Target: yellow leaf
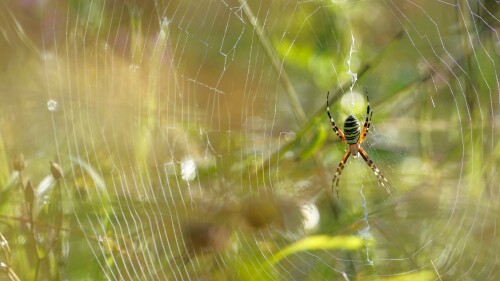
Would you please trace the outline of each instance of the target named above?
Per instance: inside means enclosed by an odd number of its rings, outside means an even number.
[[[311,236],[300,240],[292,244],[280,251],[275,254],[270,260],[270,264],[274,264],[278,262],[282,259],[288,256],[302,251],[319,250],[355,250],[359,249],[366,244],[366,240],[357,236],[338,236],[319,235],[315,236]]]
[[[419,271],[401,275],[388,277],[377,279],[379,281],[420,281],[435,280],[436,276],[434,272],[432,271],[426,270],[422,270],[424,271]]]

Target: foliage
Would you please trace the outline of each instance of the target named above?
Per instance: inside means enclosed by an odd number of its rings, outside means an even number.
[[[0,280],[369,280],[498,280],[498,172],[500,149],[498,139],[498,31],[499,5],[484,1],[426,1],[422,3],[375,1],[45,1],[8,1],[0,5],[0,205]],[[331,179],[346,148],[331,129],[326,113],[326,93],[330,92],[330,110],[339,126],[349,113],[365,119],[364,85],[368,90],[374,115],[365,147],[390,184],[387,190],[378,186],[376,179],[363,161],[351,160],[343,172],[338,198],[331,190]]]

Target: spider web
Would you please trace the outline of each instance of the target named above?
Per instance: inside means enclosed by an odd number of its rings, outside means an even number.
[[[28,162],[28,176],[36,183],[39,209],[51,202],[44,191],[52,187],[45,164],[50,160],[60,163],[66,176],[61,184],[64,215],[61,257],[67,277],[119,280],[257,280],[352,280],[364,277],[386,279],[403,276],[414,280],[491,280],[499,278],[497,221],[500,195],[497,182],[499,158],[498,123],[500,105],[499,58],[499,7],[498,1],[228,1],[47,1],[3,2],[1,16],[2,79],[2,137],[9,159],[22,150]],[[366,85],[374,115],[364,148],[391,184],[385,190],[362,160],[350,158],[341,176],[339,198],[331,192],[331,179],[346,148],[331,129],[326,113],[325,96],[330,91],[331,112],[340,129],[349,113],[364,121]],[[292,244],[314,235],[354,235],[366,242],[355,251],[328,248],[308,249],[288,255],[276,263],[272,256]]]

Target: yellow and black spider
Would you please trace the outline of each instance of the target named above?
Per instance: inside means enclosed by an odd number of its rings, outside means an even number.
[[[363,128],[360,131],[360,124],[357,118],[350,114],[345,120],[344,125],[344,134],[336,125],[330,113],[328,97],[329,99],[329,91],[327,94],[327,113],[330,120],[333,131],[338,135],[341,140],[349,146],[349,148],[343,156],[338,166],[335,174],[332,180],[332,192],[335,183],[337,194],[338,197],[338,184],[341,173],[351,153],[356,159],[358,152],[377,177],[379,183],[385,188],[384,181],[387,182],[387,180],[380,172],[361,145],[365,138],[369,130],[373,113],[370,108],[367,89],[365,88],[367,99],[367,111]]]

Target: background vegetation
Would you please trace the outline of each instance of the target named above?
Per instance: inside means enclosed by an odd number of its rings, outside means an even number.
[[[499,129],[499,4],[495,1],[185,1],[25,0],[0,3],[0,264],[2,280],[364,280],[497,280],[500,276],[498,261],[499,188],[497,171],[500,163]],[[331,188],[331,179],[346,148],[331,129],[326,113],[326,92],[330,92],[331,111],[339,127],[350,113],[363,120],[366,108],[364,86],[368,89],[373,115],[372,127],[364,147],[390,183],[384,188],[361,159],[351,158],[342,174],[338,198]]]

